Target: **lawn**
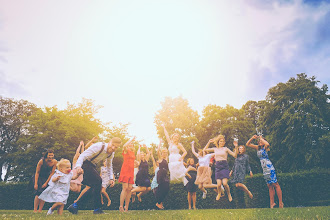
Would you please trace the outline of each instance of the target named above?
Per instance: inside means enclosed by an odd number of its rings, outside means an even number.
[[[296,207],[298,208],[271,209],[267,208],[263,209],[211,209],[189,210],[153,210],[137,211],[133,210],[126,213],[121,213],[118,211],[105,211],[106,215],[93,215],[92,211],[80,210],[78,215],[73,215],[66,210],[61,217],[54,213],[52,216],[47,216],[47,219],[88,219],[144,219],[142,220],[151,219],[201,219],[205,220],[212,219],[330,219],[330,211],[329,207]],[[44,219],[46,216],[46,210],[39,214],[35,214],[30,210],[0,210],[0,219]]]

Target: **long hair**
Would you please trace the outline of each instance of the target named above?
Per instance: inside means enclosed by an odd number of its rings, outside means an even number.
[[[225,139],[224,135],[220,135],[222,134],[219,135],[213,139],[213,143],[215,144],[218,149],[219,145],[218,143],[220,139],[226,140]]]
[[[49,153],[53,153],[54,155],[54,150],[52,149],[48,149],[44,154],[43,159],[42,157],[43,161],[47,158]]]

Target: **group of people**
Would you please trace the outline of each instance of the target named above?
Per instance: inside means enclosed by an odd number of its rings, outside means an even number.
[[[231,182],[238,188],[244,191],[252,199],[253,195],[243,183],[247,173],[253,176],[249,163],[249,158],[245,151],[245,145],[239,145],[236,139],[233,143],[234,147],[233,151],[226,147],[225,137],[221,135],[209,140],[205,147],[197,152],[192,141],[192,153],[199,160],[196,165],[194,158],[188,158],[187,163],[183,163],[187,152],[180,142],[180,135],[176,133],[169,135],[164,125],[162,125],[169,148],[162,148],[162,141],[158,144],[156,161],[151,149],[144,145],[140,145],[135,155],[134,137],[123,145],[123,163],[118,181],[122,184],[119,211],[128,212],[130,201],[134,202],[136,198],[141,202],[142,196],[150,191],[154,193],[156,201],[155,206],[159,209],[164,209],[163,202],[170,189],[170,182],[182,182],[188,193],[188,201],[189,209],[196,209],[196,192],[199,188],[203,193],[203,200],[207,195],[207,189],[213,188],[217,195],[215,199],[219,200],[226,193],[230,203],[232,199],[228,182],[231,176]],[[107,187],[114,187],[115,179],[113,172],[112,163],[116,149],[121,145],[121,139],[117,137],[112,138],[109,143],[97,142],[96,136],[86,146],[81,142],[73,159],[72,172],[70,160],[62,159],[58,162],[54,159],[54,152],[50,149],[38,163],[35,175],[33,179],[35,193],[34,212],[41,212],[45,202],[54,203],[46,215],[52,214],[57,209],[58,214],[62,214],[69,195],[70,190],[76,192],[81,192],[79,196],[67,209],[73,214],[77,214],[80,206],[92,196],[94,201],[94,214],[102,214],[103,195],[107,198],[107,207],[112,203],[106,191]],[[268,157],[267,151],[271,148],[269,144],[262,136],[254,135],[246,144],[246,146],[256,149],[263,170],[264,178],[269,189],[270,205],[272,209],[275,205],[274,198],[276,190],[279,202],[279,207],[283,209],[282,192],[277,180],[274,167]],[[149,168],[148,161],[152,159],[154,178],[150,182],[149,175]],[[236,159],[233,167],[230,171],[227,161],[228,154]],[[104,162],[100,172],[97,171],[96,166],[99,162]],[[208,148],[212,142],[216,147]],[[81,191],[81,184],[87,186]],[[257,140],[257,144],[252,144],[253,140]]]

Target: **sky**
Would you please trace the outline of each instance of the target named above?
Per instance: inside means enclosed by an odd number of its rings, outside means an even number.
[[[315,76],[321,82],[319,86],[330,83],[330,1],[274,0],[201,1],[187,0],[131,0],[123,1],[115,0],[93,1],[85,0],[55,1],[33,0],[26,1],[10,0],[0,0],[0,95],[4,97],[27,100],[41,107],[57,105],[60,109],[65,109],[68,103],[80,103],[83,97],[94,100],[96,105],[104,106],[96,116],[104,122],[111,122],[115,125],[122,123],[130,123],[129,133],[148,144],[157,142],[157,134],[153,119],[165,97],[176,97],[181,96],[189,101],[191,108],[198,111],[200,115],[204,107],[210,104],[221,106],[231,105],[239,109],[249,100],[264,100],[268,90],[280,82],[285,82],[303,72],[310,76]]]

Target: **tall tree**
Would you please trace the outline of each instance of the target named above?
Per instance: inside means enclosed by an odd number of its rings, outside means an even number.
[[[265,113],[264,122],[267,127],[269,142],[273,146],[272,157],[275,162],[277,169],[287,172],[290,171],[309,169],[317,167],[325,167],[329,168],[328,155],[330,155],[329,144],[330,111],[328,89],[327,85],[323,85],[320,89],[317,85],[319,83],[314,76],[309,78],[303,73],[297,75],[297,78],[290,78],[287,83],[280,83],[268,90],[266,100],[269,104]]]
[[[15,181],[24,180],[30,177],[34,173],[36,164],[46,149],[52,148],[55,152],[55,157],[58,159],[65,158],[71,160],[81,139],[85,141],[85,142],[95,136],[103,133],[104,129],[104,125],[94,116],[97,112],[98,107],[93,105],[91,100],[84,99],[83,102],[78,104],[77,106],[68,104],[67,109],[59,110],[56,106],[52,107],[46,107],[44,110],[40,109],[29,117],[26,126],[28,128],[26,134],[19,139],[18,144],[21,150],[12,155],[13,161],[14,161],[12,169],[8,171]]]
[[[181,142],[187,151],[188,154],[187,157],[192,157],[190,142],[195,139],[196,130],[198,129],[199,117],[198,113],[191,108],[187,100],[181,97],[174,98],[166,97],[164,101],[161,104],[162,108],[156,113],[154,121],[156,125],[158,135],[161,139],[166,140],[165,136],[163,129],[161,126],[162,123],[164,123],[169,134],[173,134],[175,131],[181,135]],[[165,140],[165,144],[167,145],[166,141]]]
[[[11,170],[12,166],[12,159],[11,155],[20,150],[17,142],[20,137],[25,134],[27,129],[26,124],[28,121],[28,117],[36,111],[37,111],[36,105],[25,100],[17,100],[6,98],[0,96],[0,181],[7,181],[10,172],[6,172],[4,179],[1,178],[3,170]]]

